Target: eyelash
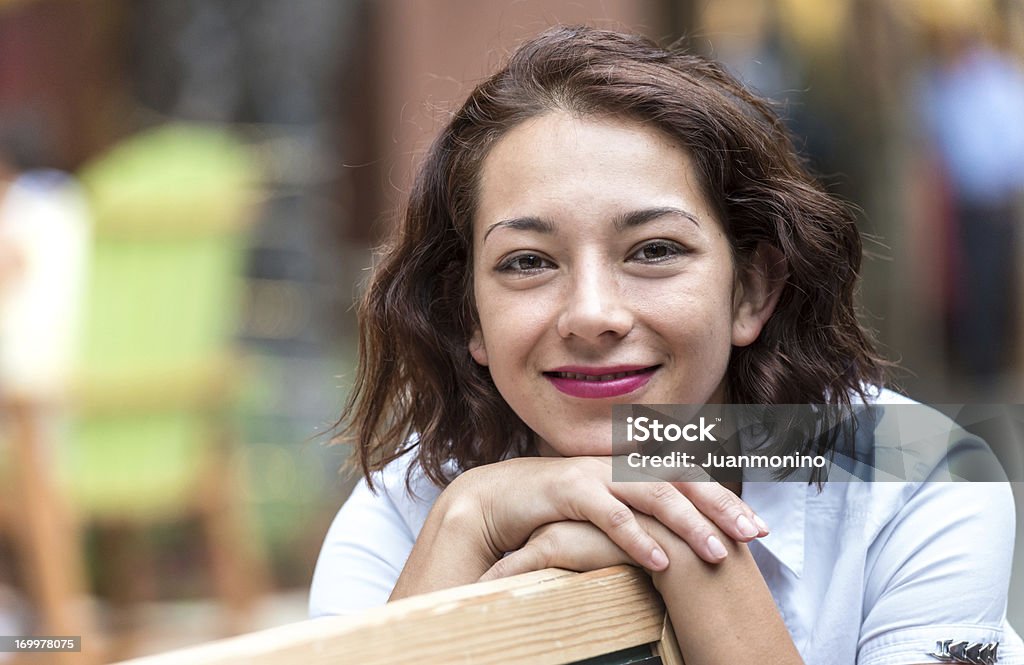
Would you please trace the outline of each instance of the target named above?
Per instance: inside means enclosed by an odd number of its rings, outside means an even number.
[[[548,268],[554,265],[550,260],[536,253],[524,253],[509,257],[499,263],[497,268],[498,272],[524,274],[532,274]],[[541,267],[527,268],[519,268],[515,267],[516,262],[524,259],[534,259],[546,265]]]
[[[663,240],[658,240],[645,243],[630,254],[627,260],[635,260],[642,263],[654,264],[670,260],[686,253],[686,249],[676,243]],[[555,266],[552,261],[537,253],[524,253],[508,257],[499,263],[496,270],[503,273],[523,274],[534,274]],[[664,248],[668,251],[665,256],[650,258],[639,257],[637,256],[649,248]],[[543,265],[530,268],[517,268],[515,263],[525,259],[533,259]]]
[[[658,263],[672,259],[687,253],[686,249],[676,243],[663,240],[657,240],[646,243],[639,247],[629,256],[629,260],[632,260],[646,250],[650,248],[664,248],[668,251],[665,256],[650,258],[641,257],[634,259],[642,263],[653,264]]]

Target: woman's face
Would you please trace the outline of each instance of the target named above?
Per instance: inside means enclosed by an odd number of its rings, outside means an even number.
[[[688,153],[660,131],[635,122],[550,112],[512,128],[491,150],[482,165],[478,210],[473,222],[474,294],[480,322],[469,347],[475,361],[487,367],[501,395],[536,435],[543,455],[609,455],[611,450],[611,405],[621,403],[702,403],[722,401],[731,346],[752,343],[770,313],[773,300],[761,277],[738,277],[724,228],[703,195]]]

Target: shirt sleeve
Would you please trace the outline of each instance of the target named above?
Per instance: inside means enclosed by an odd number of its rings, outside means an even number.
[[[312,618],[327,615],[348,615],[386,604],[415,541],[415,537],[389,493],[381,486],[375,495],[368,487],[365,480],[360,481],[338,513],[328,531],[317,562],[311,586],[309,612]]]
[[[1013,549],[1015,521],[1013,497],[1006,482],[928,482],[917,485],[901,511],[883,528],[869,553],[866,570],[864,611],[857,665],[903,665],[938,661],[928,655],[940,640],[1000,643],[999,664],[1024,662],[1019,637],[1004,621]]]

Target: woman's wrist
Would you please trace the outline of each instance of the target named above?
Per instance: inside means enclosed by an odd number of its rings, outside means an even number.
[[[727,556],[722,563],[709,564],[698,556],[686,542],[678,538],[668,539],[663,545],[669,558],[669,566],[662,571],[651,571],[651,576],[654,586],[662,595],[671,590],[681,588],[680,583],[685,584],[685,580],[695,575],[715,575],[719,569],[741,567],[749,560],[753,562],[747,544],[735,541],[722,534],[719,538],[727,552]]]
[[[681,539],[665,545],[671,564],[664,570],[651,573],[653,584],[663,598],[686,662],[702,663],[766,662],[797,665],[802,662],[747,544],[719,535],[729,554],[721,564],[709,564],[702,560]]]
[[[500,557],[501,553],[495,551],[487,532],[478,501],[470,493],[462,491],[462,487],[452,483],[436,500],[389,599],[394,600],[429,592],[476,582]]]
[[[464,475],[455,480],[439,497],[432,512],[437,511],[438,528],[438,536],[463,544],[466,548],[492,559],[490,565],[504,554],[493,538],[480,497],[469,487]]]

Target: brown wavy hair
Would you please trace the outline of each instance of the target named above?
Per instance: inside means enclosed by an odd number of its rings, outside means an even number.
[[[660,47],[642,37],[582,27],[557,27],[522,44],[502,69],[476,87],[430,147],[411,191],[403,222],[382,252],[359,308],[360,334],[359,369],[342,418],[342,438],[354,441],[358,464],[366,478],[412,449],[426,476],[443,487],[450,480],[444,466],[451,461],[464,470],[523,452],[533,434],[498,393],[487,369],[473,362],[467,345],[477,322],[472,285],[472,222],[476,209],[481,165],[493,145],[520,122],[557,109],[577,115],[624,118],[658,128],[689,150],[707,196],[723,224],[739,268],[748,265],[760,242],[776,247],[786,261],[787,277],[774,312],[753,344],[732,350],[727,372],[727,401],[748,404],[828,404],[849,413],[851,396],[881,385],[885,366],[855,314],[854,297],[862,256],[861,239],[850,208],[826,193],[801,163],[783,124],[768,103],[749,91],[718,64],[702,57]]]

